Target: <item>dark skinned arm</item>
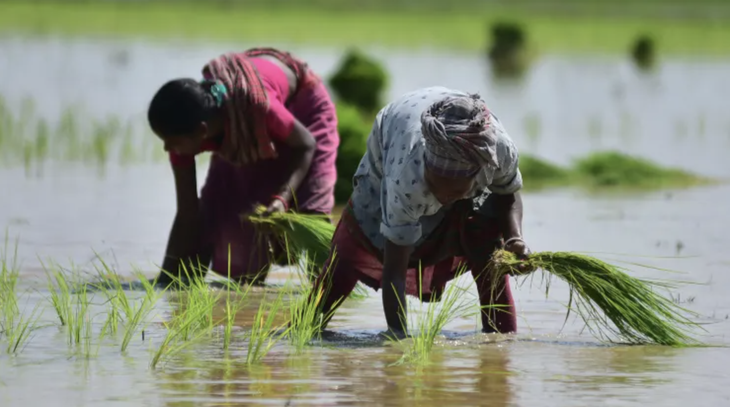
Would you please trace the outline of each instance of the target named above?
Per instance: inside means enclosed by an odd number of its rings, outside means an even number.
[[[173,166],[177,203],[177,211],[169,237],[162,269],[176,277],[185,277],[185,270],[181,266],[181,260],[185,262],[187,273],[204,277],[205,270],[190,270],[190,263],[197,265],[199,260],[201,265],[208,266],[210,261],[211,253],[195,253],[200,250],[199,244],[202,234],[202,219],[197,191],[196,170],[195,165],[187,166]],[[174,280],[163,271],[158,278],[158,284],[168,285]]]
[[[298,120],[294,120],[294,125],[289,136],[285,139],[284,143],[290,147],[293,152],[293,157],[288,163],[290,176],[286,183],[279,188],[278,194],[288,202],[292,200],[293,196],[293,192],[297,190],[308,173],[316,147],[316,141],[311,133]]]
[[[407,332],[405,287],[406,283],[406,272],[412,248],[409,246],[400,246],[386,240],[384,251],[384,255],[382,285],[382,298],[385,317],[390,333],[398,338],[404,337]]]
[[[516,193],[503,195],[497,194],[494,195],[495,207],[499,220],[500,229],[505,240],[515,237],[522,238],[522,231],[523,209],[521,194],[517,191]]]

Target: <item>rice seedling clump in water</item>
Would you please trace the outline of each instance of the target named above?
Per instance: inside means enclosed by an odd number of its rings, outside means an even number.
[[[568,313],[572,309],[571,305],[575,302],[576,310],[594,335],[606,339],[607,332],[633,344],[653,343],[672,346],[686,346],[699,344],[690,335],[690,328],[699,326],[683,314],[690,313],[654,291],[654,287],[669,288],[668,283],[652,282],[631,277],[620,268],[590,256],[568,252],[543,252],[533,253],[526,261],[518,260],[513,253],[501,250],[495,253],[489,267],[495,275],[495,281],[508,274],[517,276],[529,273],[521,271],[519,266],[527,264],[529,270],[541,269],[569,283],[571,294]]]

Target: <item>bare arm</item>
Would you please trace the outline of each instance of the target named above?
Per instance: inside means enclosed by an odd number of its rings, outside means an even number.
[[[403,337],[407,332],[407,316],[405,290],[406,280],[406,272],[410,255],[412,251],[412,247],[408,246],[399,246],[386,239],[384,254],[382,285],[382,290],[383,306],[386,320],[390,332],[398,337]]]
[[[495,194],[495,204],[499,220],[501,232],[505,240],[515,237],[522,238],[522,231],[523,209],[521,194],[518,192],[504,195]]]
[[[203,227],[197,191],[196,170],[195,165],[188,166],[173,166],[177,203],[177,211],[169,237],[162,269],[176,277],[185,276],[185,270],[180,265],[183,260],[188,273],[204,273],[204,270],[189,270],[191,262],[196,265],[200,262],[202,266],[207,267],[211,256],[210,252],[199,253]],[[162,272],[158,278],[158,283],[168,285],[174,279]]]
[[[291,201],[293,192],[297,190],[308,173],[311,165],[313,156],[316,148],[316,141],[311,133],[296,119],[292,130],[288,137],[285,139],[285,143],[292,149],[293,153],[292,159],[288,164],[289,166],[290,176],[287,182],[279,188],[278,194],[287,201]]]

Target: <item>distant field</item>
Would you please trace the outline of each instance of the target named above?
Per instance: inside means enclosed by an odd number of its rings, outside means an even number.
[[[187,38],[197,40],[242,40],[261,43],[278,42],[331,46],[378,44],[391,47],[428,47],[467,50],[482,50],[488,45],[487,28],[489,22],[501,19],[519,21],[527,28],[532,46],[539,51],[598,52],[625,52],[638,33],[649,33],[658,38],[661,52],[677,54],[730,54],[730,21],[722,17],[727,6],[710,0],[699,0],[693,10],[718,10],[714,20],[688,18],[648,18],[645,9],[667,12],[687,8],[688,3],[651,0],[640,5],[627,5],[629,0],[617,0],[610,9],[619,13],[600,12],[606,5],[593,0],[581,3],[566,1],[539,3],[517,0],[512,7],[480,2],[478,7],[468,7],[476,0],[457,0],[449,5],[449,11],[438,11],[435,2],[427,0],[423,3],[396,1],[389,6],[382,0],[361,3],[369,8],[358,11],[354,1],[338,2],[339,10],[330,9],[323,11],[311,4],[333,5],[333,0],[301,2],[270,0],[264,9],[261,2],[219,1],[194,3],[179,1],[151,1],[97,2],[0,2],[0,30],[4,33],[21,33],[37,35],[116,36],[147,38]],[[538,11],[545,8],[544,4],[552,4],[551,13]],[[656,4],[677,4],[660,8]]]

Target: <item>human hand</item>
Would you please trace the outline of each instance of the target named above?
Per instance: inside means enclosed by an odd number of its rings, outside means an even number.
[[[282,201],[275,199],[269,204],[263,214],[264,216],[268,216],[275,213],[281,213],[286,212],[286,209]]]
[[[275,197],[267,207],[262,216],[268,216],[274,213],[282,213],[287,211],[287,207],[283,199],[279,198],[280,197]]]
[[[527,262],[527,261],[531,253],[531,251],[525,242],[521,237],[513,237],[506,240],[504,246],[504,250],[508,251],[515,254],[519,260],[524,261],[517,268],[520,272],[524,273],[533,271],[536,269]]]

